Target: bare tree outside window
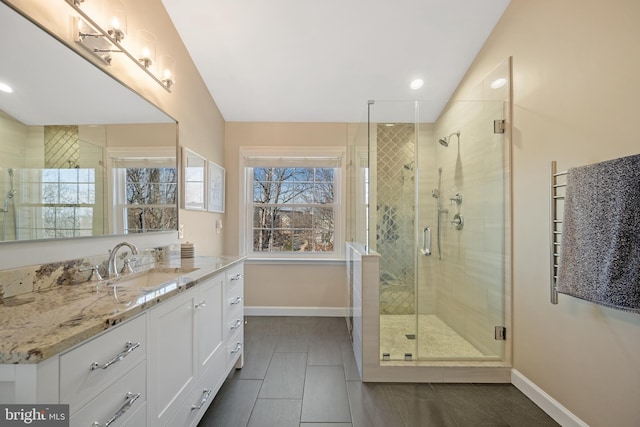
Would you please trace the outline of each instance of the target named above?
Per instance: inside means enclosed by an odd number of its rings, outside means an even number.
[[[253,252],[333,252],[335,235],[335,168],[293,167],[253,167]]]
[[[175,168],[126,168],[126,194],[125,215],[126,233],[140,233],[152,231],[164,231],[177,229],[177,172]]]

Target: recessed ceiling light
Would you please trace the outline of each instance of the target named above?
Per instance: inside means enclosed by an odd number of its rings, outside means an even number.
[[[410,83],[410,87],[412,90],[416,90],[421,88],[424,84],[424,81],[421,79],[415,79]]]
[[[505,85],[507,81],[506,78],[498,78],[491,83],[490,86],[493,89],[497,89],[501,88]]]
[[[8,93],[12,93],[13,91],[13,89],[8,85],[4,83],[0,82],[0,91],[6,92]]]

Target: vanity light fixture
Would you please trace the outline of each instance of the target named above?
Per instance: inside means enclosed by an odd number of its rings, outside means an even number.
[[[155,61],[156,43],[156,37],[150,32],[146,30],[139,30],[138,33],[138,61],[143,65],[145,69],[149,69]]]
[[[107,27],[107,33],[118,43],[122,42],[127,32],[127,18],[125,5],[119,0],[109,0],[109,1],[106,7]]]
[[[175,61],[166,54],[166,65],[160,64],[161,68],[156,72],[154,64],[156,60],[156,37],[147,30],[139,30],[137,40],[137,55],[133,54],[121,44],[127,33],[126,10],[121,0],[110,0],[105,10],[108,23],[103,28],[79,6],[86,0],[65,0],[79,15],[73,19],[74,40],[106,65],[111,65],[112,59],[112,53],[121,53],[135,63],[167,91],[171,93],[171,88],[175,82],[173,75],[175,67]]]
[[[160,55],[159,64],[159,69],[160,77],[162,82],[166,87],[170,89],[175,82],[175,76],[174,78],[175,70],[175,59],[168,55]]]

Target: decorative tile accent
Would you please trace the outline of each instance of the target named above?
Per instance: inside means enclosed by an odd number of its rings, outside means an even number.
[[[414,169],[415,147],[415,128],[413,124],[397,124],[393,126],[377,125],[377,197],[376,250],[382,255],[380,263],[380,314],[415,314],[414,269],[413,243],[414,239],[415,191]]]

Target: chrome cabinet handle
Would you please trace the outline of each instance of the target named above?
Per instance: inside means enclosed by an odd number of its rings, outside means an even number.
[[[198,405],[193,405],[191,406],[191,410],[197,410],[201,409],[211,395],[212,391],[211,389],[205,389],[203,391],[201,399]]]
[[[137,400],[142,396],[139,392],[135,394],[128,392],[125,397],[125,402],[116,412],[104,425],[104,427],[108,427],[124,414],[124,413],[128,411],[135,402]],[[101,423],[97,422],[92,423],[92,427],[101,427]]]
[[[239,273],[229,279],[232,281],[240,280],[243,276],[243,275]]]
[[[241,319],[237,319],[235,323],[230,326],[230,329],[233,330],[238,328],[242,325],[242,321]]]
[[[125,349],[114,357],[114,358],[102,365],[94,361],[90,366],[91,371],[98,369],[106,369],[113,364],[122,360],[141,345],[140,342],[134,344],[129,341],[127,341],[125,345]]]
[[[236,305],[241,303],[242,301],[242,297],[239,296],[234,299],[230,300],[230,305]]]
[[[199,309],[207,306],[207,302],[208,301],[204,300],[199,303],[195,304],[194,308]]]
[[[242,343],[238,342],[237,341],[236,346],[232,351],[231,349],[231,354],[235,354],[239,352],[240,351],[242,347]]]
[[[426,227],[423,229],[422,240],[422,246],[421,253],[425,256],[430,256],[432,253],[432,242],[431,231],[430,227]]]

